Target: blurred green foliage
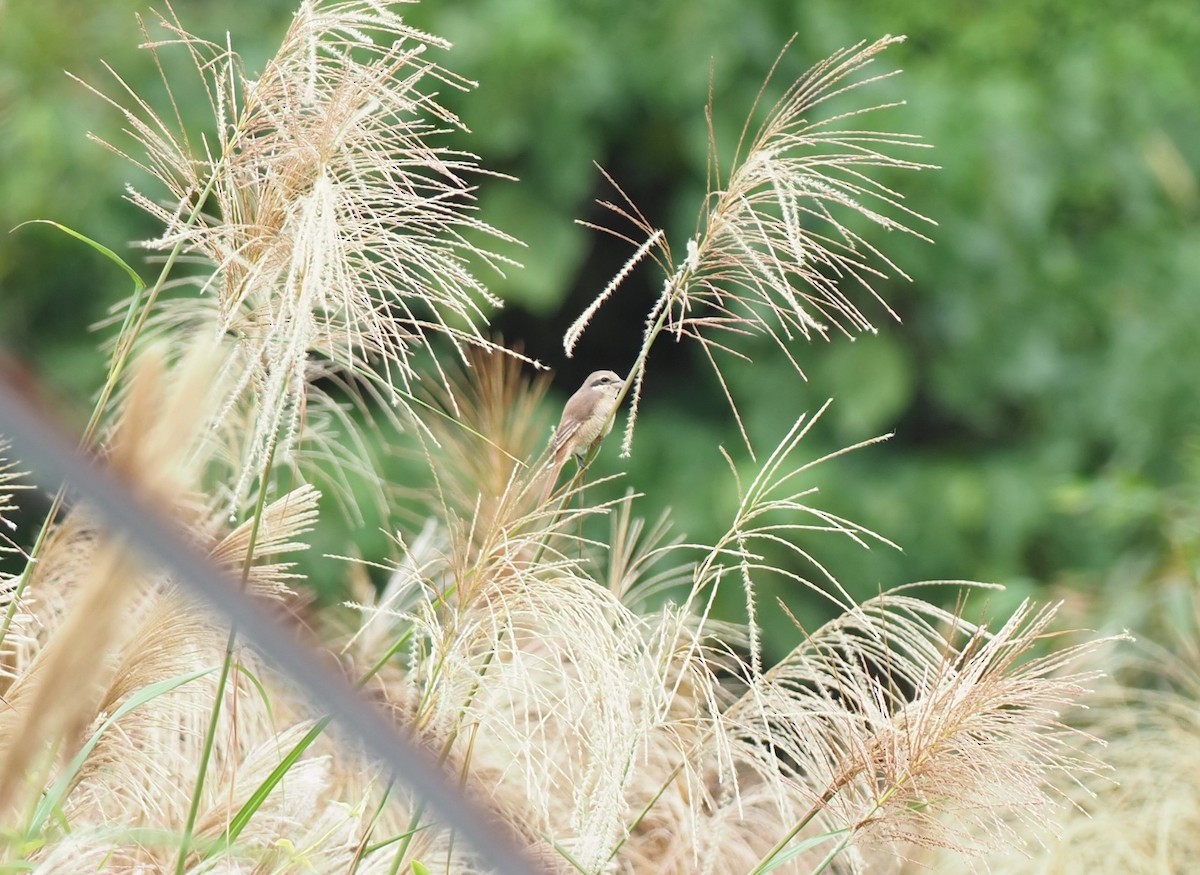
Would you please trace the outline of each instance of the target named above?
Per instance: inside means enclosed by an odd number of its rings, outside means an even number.
[[[856,98],[907,103],[870,117],[873,124],[924,136],[942,170],[893,179],[912,208],[936,220],[933,246],[897,234],[871,239],[915,280],[885,282],[878,291],[904,318],[898,326],[876,311],[880,334],[801,349],[809,380],[801,383],[764,347],[752,367],[730,367],[727,375],[761,457],[802,412],[836,399],[804,448],[811,458],[888,431],[895,438],[813,469],[814,504],[856,520],[902,545],[903,554],[879,545],[867,553],[827,535],[810,547],[857,596],[914,579],[964,577],[1005,582],[1013,599],[1062,580],[1082,588],[1136,590],[1144,570],[1178,561],[1173,523],[1197,485],[1200,234],[1200,6],[1193,0],[955,2],[667,0],[642,5],[606,0],[440,0],[411,7],[410,23],[456,43],[440,61],[480,85],[473,93],[442,96],[473,132],[457,142],[521,182],[489,181],[480,193],[485,218],[529,244],[515,255],[527,265],[493,284],[508,303],[497,328],[557,370],[556,386],[565,396],[592,367],[628,367],[660,277],[641,268],[603,309],[573,361],[562,359],[561,331],[621,265],[629,250],[572,222],[601,219],[592,199],[614,195],[592,163],[603,166],[682,252],[704,193],[707,139],[704,105],[712,89],[717,143],[726,159],[772,60],[792,33],[798,38],[781,65],[775,91],[833,49],[890,32],[910,37],[880,62],[906,71]],[[135,171],[83,135],[118,138],[119,118],[61,72],[109,87],[98,58],[109,60],[142,93],[158,92],[133,19],[140,2],[59,3],[0,4],[0,227],[51,217],[117,249],[156,230],[118,195]],[[627,466],[607,447],[600,470],[626,467],[650,517],[668,503],[690,537],[713,538],[727,523],[737,492],[716,446],[736,451],[740,438],[698,351],[669,344],[652,355],[644,416]],[[40,225],[0,236],[0,342],[68,397],[82,398],[102,377],[97,336],[86,331],[125,292],[124,280],[81,245]],[[180,17],[202,35],[222,40],[225,29],[253,67],[260,64],[287,25],[289,3],[176,2]],[[821,613],[794,593],[782,593],[808,623]],[[768,623],[782,623],[764,595]]]

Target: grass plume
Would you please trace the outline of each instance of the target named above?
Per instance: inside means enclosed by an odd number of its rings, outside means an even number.
[[[237,421],[236,457],[229,459],[233,506],[240,507],[268,455],[289,464],[316,408],[347,424],[314,383],[344,374],[343,385],[363,389],[381,401],[380,410],[408,404],[418,376],[412,361],[440,335],[463,354],[468,347],[495,347],[481,332],[488,310],[501,305],[472,271],[479,262],[501,269],[511,260],[472,241],[479,235],[500,244],[516,242],[473,215],[474,181],[481,171],[473,156],[433,145],[442,133],[462,124],[437,101],[435,88],[467,89],[472,85],[429,58],[448,43],[410,28],[391,7],[373,2],[302,3],[276,53],[259,76],[251,78],[233,49],[188,33],[171,8],[143,27],[148,51],[185,50],[194,62],[213,116],[212,130],[199,137],[182,128],[175,87],[163,74],[171,105],[161,112],[136,95],[114,71],[120,96],[105,98],[122,113],[137,149],[111,146],[152,176],[167,198],[130,189],[130,199],[164,224],[162,235],[144,244],[154,251],[200,259],[210,269],[196,280],[206,297],[183,297],[138,319],[148,332],[180,341],[199,334],[222,343],[220,421]]]

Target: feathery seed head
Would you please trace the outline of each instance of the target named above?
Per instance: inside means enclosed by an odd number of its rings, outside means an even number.
[[[330,371],[347,375],[347,385],[365,383],[389,405],[405,405],[418,376],[413,358],[439,334],[458,347],[495,347],[479,330],[498,301],[473,272],[479,263],[501,269],[510,261],[467,238],[516,242],[474,217],[474,177],[481,173],[474,156],[431,145],[448,128],[462,126],[436,99],[433,88],[471,86],[427,57],[429,48],[447,48],[446,42],[409,27],[388,6],[367,0],[324,3],[305,0],[277,52],[257,79],[249,79],[236,52],[188,33],[173,14],[158,17],[167,37],[146,40],[153,53],[179,45],[189,52],[202,78],[214,117],[215,136],[198,143],[184,130],[179,130],[126,87],[132,109],[106,98],[124,114],[146,157],[135,159],[167,188],[168,200],[134,192],[131,199],[165,224],[162,236],[145,244],[154,250],[198,256],[212,272],[196,280],[217,306],[186,305],[174,322],[223,341],[227,350],[225,415],[250,407],[251,438],[243,443],[235,494],[242,495],[279,442],[284,461],[302,435],[310,406],[323,400],[310,383]]]

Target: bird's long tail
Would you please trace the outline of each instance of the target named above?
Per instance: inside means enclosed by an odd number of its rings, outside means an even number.
[[[540,484],[536,487],[539,497],[537,503],[539,508],[546,504],[558,480],[566,459],[567,455],[562,453],[561,457],[557,455],[548,462],[537,476],[540,478]]]

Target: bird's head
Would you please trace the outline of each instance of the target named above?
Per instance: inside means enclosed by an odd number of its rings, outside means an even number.
[[[584,382],[584,389],[598,390],[614,398],[619,394],[624,385],[624,381],[614,372],[610,370],[600,370],[590,374]]]

